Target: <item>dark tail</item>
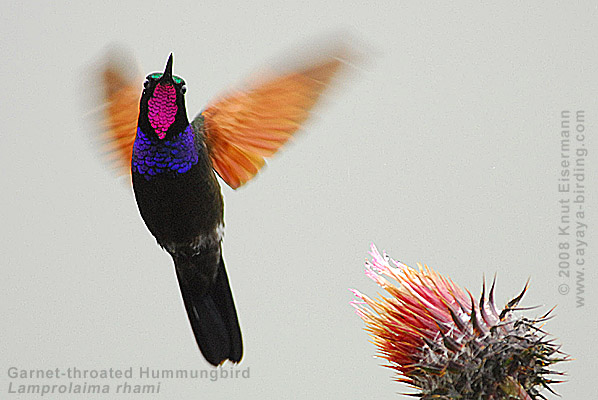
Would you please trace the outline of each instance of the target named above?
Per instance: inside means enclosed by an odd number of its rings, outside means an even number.
[[[235,307],[222,256],[220,255],[218,265],[214,265],[214,258],[199,255],[190,258],[184,257],[175,258],[175,267],[185,307],[198,345],[202,353],[208,362],[215,366],[219,365],[227,359],[236,363],[241,360],[243,351],[242,338]]]

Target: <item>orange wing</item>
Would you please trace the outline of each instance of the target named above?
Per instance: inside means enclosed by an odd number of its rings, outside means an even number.
[[[122,174],[130,173],[130,166],[133,143],[135,139],[138,119],[141,88],[137,80],[127,78],[122,67],[117,66],[118,60],[111,60],[100,71],[100,77],[104,102],[103,137],[106,147],[106,153],[112,163],[118,167],[122,168]]]
[[[254,177],[265,162],[263,157],[270,157],[300,128],[300,124],[308,117],[309,110],[316,102],[342,64],[341,59],[329,57],[321,62],[305,69],[269,79],[247,91],[241,91],[216,101],[205,109],[200,115],[204,117],[206,141],[215,170],[229,186],[235,189],[241,186]]]

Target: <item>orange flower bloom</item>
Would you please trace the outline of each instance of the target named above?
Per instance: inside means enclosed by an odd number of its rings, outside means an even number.
[[[558,347],[536,326],[547,319],[548,314],[536,319],[516,318],[514,313],[528,286],[498,313],[494,300],[494,281],[487,297],[484,284],[478,303],[470,293],[428,267],[419,265],[415,270],[382,254],[372,245],[371,254],[372,260],[366,262],[366,273],[391,296],[373,299],[355,290],[352,292],[360,299],[352,302],[383,359],[397,372],[396,380],[406,383],[420,391],[417,395],[423,399],[455,399],[482,400],[530,399],[543,398],[539,390],[557,382],[546,377],[558,373],[548,370],[548,366],[568,358],[559,356]],[[394,285],[387,277],[399,283]]]

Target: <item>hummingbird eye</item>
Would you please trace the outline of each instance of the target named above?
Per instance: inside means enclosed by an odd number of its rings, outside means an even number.
[[[183,85],[180,90],[181,93],[184,94],[185,94],[187,89],[186,86]]]
[[[145,87],[143,88],[147,88],[149,85],[149,80],[147,80],[145,81],[143,86]]]

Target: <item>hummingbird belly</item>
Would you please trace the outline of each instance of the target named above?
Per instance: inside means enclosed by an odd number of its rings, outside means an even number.
[[[149,180],[139,174],[133,173],[133,186],[140,213],[147,227],[157,240],[159,244],[172,254],[179,249],[185,249],[192,252],[201,248],[219,246],[223,230],[223,204],[219,186],[211,169],[208,174],[202,173],[201,162],[185,173],[156,176]]]

